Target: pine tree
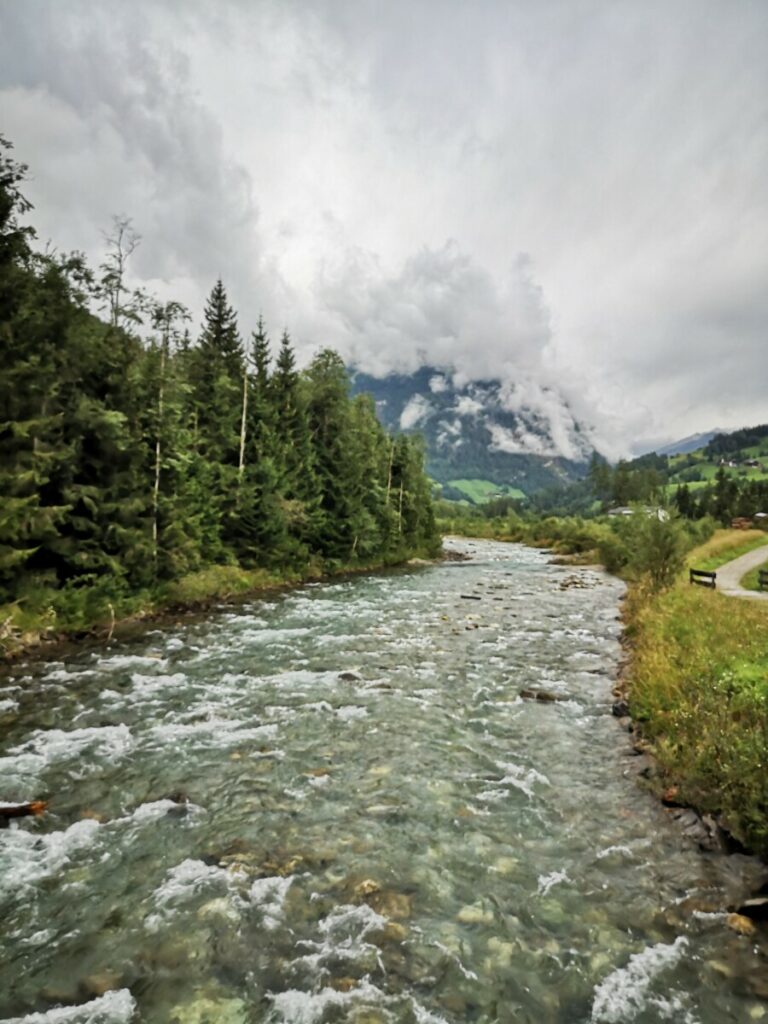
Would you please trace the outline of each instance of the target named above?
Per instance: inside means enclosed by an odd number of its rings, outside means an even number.
[[[224,286],[219,278],[212,291],[205,307],[203,326],[198,345],[194,352],[191,364],[195,419],[199,450],[206,458],[223,466],[238,467],[242,418],[244,356],[237,326],[236,315],[228,302]],[[227,488],[231,485],[230,474],[224,473]]]

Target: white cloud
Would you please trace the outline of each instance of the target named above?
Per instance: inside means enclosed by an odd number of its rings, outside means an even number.
[[[247,329],[262,310],[274,336],[287,324],[304,356],[329,343],[370,371],[407,370],[427,362],[465,381],[500,376],[509,387],[510,400],[551,418],[554,442],[565,451],[572,426],[559,391],[578,420],[594,424],[601,443],[617,452],[642,439],[765,420],[768,247],[768,125],[766,121],[768,6],[761,0],[650,0],[461,3],[395,0],[382,7],[325,0],[319,5],[283,0],[95,5],[88,0],[28,0],[4,4],[0,56],[3,128],[35,175],[28,187],[41,235],[62,248],[83,248],[96,263],[112,213],[130,214],[144,239],[132,267],[137,280],[190,303],[198,317],[206,292],[220,273]]]
[[[481,401],[468,395],[461,395],[458,399],[454,408],[457,413],[461,416],[475,416],[483,411],[484,403]]]
[[[417,394],[412,397],[406,404],[401,413],[400,420],[400,429],[407,430],[414,428],[426,418],[432,412],[432,407],[427,399],[422,396]]]

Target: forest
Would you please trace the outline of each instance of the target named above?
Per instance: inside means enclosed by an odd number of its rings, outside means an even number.
[[[128,264],[139,240],[127,218],[115,218],[102,265],[93,270],[81,254],[38,250],[23,189],[27,167],[13,158],[11,144],[0,136],[0,489],[0,598],[6,630],[44,618],[48,626],[83,626],[158,598],[170,584],[215,566],[267,570],[274,577],[315,575],[348,567],[390,564],[440,547],[419,440],[388,434],[378,421],[372,399],[365,395],[350,398],[346,366],[333,350],[320,351],[305,370],[299,370],[287,331],[273,354],[263,321],[245,338],[222,281],[215,282],[206,303],[201,331],[194,333],[188,311],[176,301],[160,302],[128,285]]]

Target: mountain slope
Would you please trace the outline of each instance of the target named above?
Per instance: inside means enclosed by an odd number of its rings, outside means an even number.
[[[671,455],[687,454],[705,447],[716,435],[723,433],[719,428],[709,431],[697,433],[655,449],[657,454],[673,456]]]
[[[481,493],[532,493],[547,487],[569,483],[584,476],[593,447],[572,416],[563,398],[551,389],[541,388],[527,405],[513,387],[497,380],[473,381],[458,386],[449,373],[427,366],[409,375],[393,374],[381,379],[359,372],[352,373],[352,392],[372,394],[381,420],[391,429],[422,433],[426,441],[427,467],[431,476],[445,486],[446,496],[455,496],[453,490],[471,498]]]

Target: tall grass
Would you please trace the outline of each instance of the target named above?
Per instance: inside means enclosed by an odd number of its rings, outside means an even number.
[[[768,608],[765,604],[733,599],[680,582],[664,594],[651,596],[641,588],[632,589],[625,610],[632,647],[629,682],[630,711],[644,737],[649,741],[667,782],[677,784],[681,801],[721,816],[726,827],[745,845],[764,853],[768,852]]]

